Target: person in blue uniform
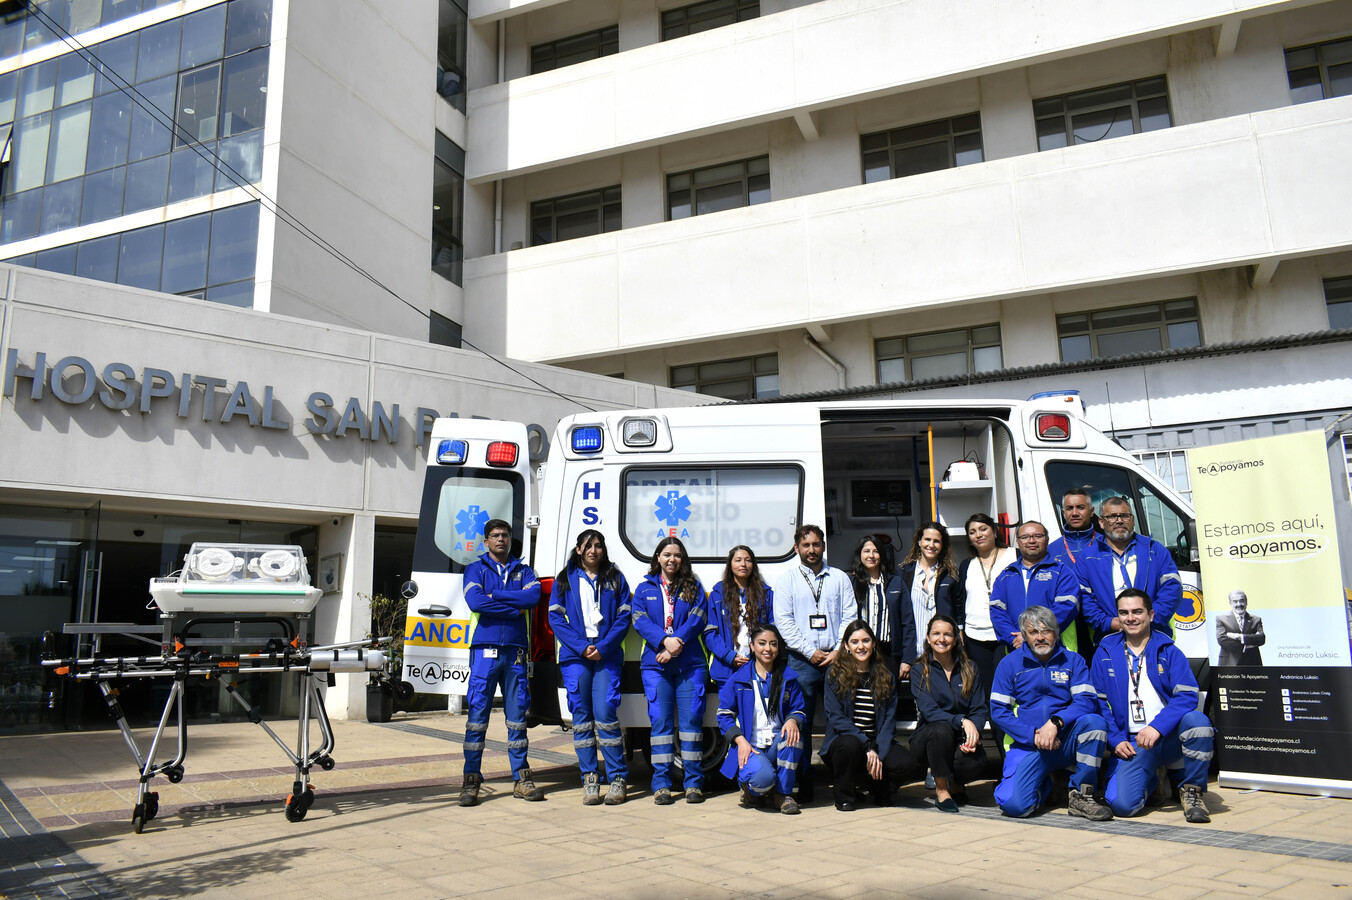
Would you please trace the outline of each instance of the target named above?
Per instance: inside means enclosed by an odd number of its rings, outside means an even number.
[[[762,578],[755,555],[749,547],[739,544],[729,552],[721,581],[714,586],[709,596],[709,615],[704,634],[704,642],[710,657],[710,677],[716,687],[721,688],[731,675],[751,660],[750,630],[760,623],[773,623],[773,591]]]
[[[493,518],[484,525],[484,537],[488,552],[466,567],[463,579],[465,601],[472,612],[471,665],[466,698],[468,711],[463,744],[464,776],[458,805],[465,807],[476,805],[482,778],[481,764],[490,713],[499,684],[502,689],[508,738],[508,753],[514,781],[513,797],[531,801],[544,800],[543,792],[534,785],[527,759],[526,713],[530,703],[527,665],[529,612],[540,602],[541,586],[531,567],[511,554],[512,532],[509,522]]]
[[[996,576],[990,595],[991,619],[998,639],[1010,649],[1018,649],[1023,642],[1022,630],[1018,623],[1020,614],[1028,608],[1043,607],[1052,611],[1060,625],[1061,638],[1070,650],[1077,651],[1077,641],[1073,625],[1080,609],[1082,587],[1077,571],[1048,553],[1048,534],[1042,523],[1031,520],[1020,525],[1016,533],[1019,557]]]
[[[1117,615],[1123,629],[1103,639],[1095,653],[1090,675],[1106,713],[1110,755],[1104,797],[1117,816],[1132,816],[1142,811],[1157,786],[1157,769],[1165,767],[1172,782],[1178,784],[1185,818],[1191,824],[1211,821],[1204,800],[1209,766],[1214,752],[1214,730],[1208,717],[1197,709],[1200,690],[1187,659],[1168,636],[1152,628],[1152,602],[1147,593],[1130,587],[1117,597]]]
[[[633,626],[645,642],[640,665],[650,720],[650,761],[653,767],[652,786],[656,805],[669,805],[674,802],[671,790],[676,738],[680,741],[686,803],[703,803],[702,738],[706,676],[705,662],[699,639],[707,624],[707,597],[692,569],[684,544],[676,536],[661,539],[652,555],[649,574],[635,592],[632,603]]]
[[[1123,589],[1130,587],[1147,592],[1153,598],[1153,628],[1172,636],[1170,622],[1182,599],[1182,583],[1177,566],[1169,550],[1158,541],[1135,532],[1131,502],[1124,497],[1111,497],[1100,504],[1099,524],[1103,535],[1077,566],[1088,593],[1083,604],[1084,618],[1095,631],[1097,640],[1122,629],[1117,615],[1116,598]]]
[[[600,788],[602,781],[598,768],[598,746],[605,764],[605,775],[609,785],[603,801],[607,805],[620,805],[626,800],[628,771],[618,717],[621,673],[624,657],[623,642],[631,624],[631,595],[625,576],[610,562],[603,534],[590,528],[580,534],[567,564],[555,580],[549,610],[550,623],[559,645],[558,659],[572,717],[574,747],[582,774],[584,806],[603,803]]]
[[[1018,648],[1003,658],[997,667],[990,700],[991,717],[1013,742],[1006,754],[1001,781],[995,791],[995,801],[1004,814],[1013,817],[1026,817],[1042,807],[1051,791],[1051,774],[1074,766],[1070,780],[1069,814],[1097,821],[1112,819],[1112,810],[1095,797],[1107,740],[1106,723],[1098,711],[1097,695],[1082,657],[1068,650],[1057,640],[1062,627],[1048,608],[1035,605],[1023,611],[1018,622],[1024,637]]]
[[[1063,523],[1061,536],[1050,543],[1048,550],[1049,554],[1073,566],[1077,566],[1086,554],[1091,551],[1099,538],[1099,534],[1094,526],[1094,506],[1086,488],[1074,487],[1063,492],[1061,504]]]
[[[981,731],[988,717],[987,697],[976,666],[967,654],[957,621],[947,615],[937,614],[928,623],[924,651],[910,673],[911,691],[918,707],[918,727],[910,742],[911,751],[918,763],[933,773],[936,795],[936,808],[942,812],[955,813],[966,798],[964,785],[984,777],[986,757],[981,741]]]
[[[803,697],[794,672],[787,666],[787,652],[774,625],[763,623],[752,628],[751,648],[752,662],[733,673],[720,690],[718,723],[730,745],[721,771],[724,776],[737,781],[742,789],[741,804],[745,809],[760,806],[767,800],[783,814],[795,815],[801,812],[792,794],[803,747],[801,731],[806,718],[803,708]]]

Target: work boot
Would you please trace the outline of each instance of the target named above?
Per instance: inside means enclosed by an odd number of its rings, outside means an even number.
[[[471,807],[477,804],[479,791],[483,780],[480,774],[471,773],[465,775],[463,781],[458,803],[459,807]]]
[[[532,802],[544,800],[544,792],[533,783],[531,770],[527,767],[520,770],[520,778],[515,782],[513,792],[514,797]]]
[[[584,776],[583,795],[583,804],[588,806],[599,805],[603,802],[600,793],[598,776],[594,773],[590,773]]]
[[[1173,791],[1172,784],[1164,767],[1159,767],[1156,771],[1156,788],[1147,799],[1146,804],[1147,809],[1162,807],[1171,800]]]
[[[749,786],[744,784],[741,788],[741,795],[739,805],[742,808],[749,809],[761,807],[762,798],[754,793]]]
[[[792,796],[782,794],[776,791],[771,796],[771,805],[778,808],[781,814],[790,815],[799,815],[800,809]]]
[[[665,787],[654,792],[654,801],[655,805],[672,805],[674,801],[670,790]]]
[[[1078,789],[1070,790],[1068,800],[1068,815],[1080,817],[1093,821],[1105,821],[1113,819],[1113,813],[1110,807],[1095,798],[1092,786],[1086,785]]]
[[[1210,817],[1204,802],[1204,791],[1197,785],[1182,784],[1180,788],[1180,795],[1186,821],[1195,824],[1207,823],[1211,821]]]
[[[701,789],[697,788],[690,788],[685,790],[685,801],[689,804],[698,804],[705,802],[705,796]]]
[[[621,778],[613,778],[604,799],[605,805],[610,805],[614,806],[623,804],[627,798],[627,785],[625,779]]]

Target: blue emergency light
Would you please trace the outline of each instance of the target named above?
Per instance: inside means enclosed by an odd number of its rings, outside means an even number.
[[[450,465],[459,465],[464,463],[467,456],[468,446],[467,442],[463,440],[443,440],[439,443],[436,460],[439,464]]]
[[[603,429],[599,426],[578,426],[573,429],[571,438],[573,451],[577,453],[595,453],[603,448]]]

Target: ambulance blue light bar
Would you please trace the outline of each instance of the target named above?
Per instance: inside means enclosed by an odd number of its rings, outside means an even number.
[[[459,465],[464,463],[467,456],[468,446],[467,442],[463,440],[443,440],[439,443],[436,460],[439,464],[448,465]]]
[[[592,453],[600,451],[604,445],[603,429],[599,426],[576,426],[572,431],[571,439],[573,451],[577,453]]]

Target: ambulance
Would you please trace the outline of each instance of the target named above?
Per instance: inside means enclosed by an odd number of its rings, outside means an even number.
[[[887,534],[902,558],[919,523],[936,519],[948,529],[956,563],[968,554],[963,523],[979,511],[1012,530],[1027,520],[1041,521],[1054,539],[1060,532],[1060,495],[1071,486],[1087,486],[1096,505],[1109,496],[1126,496],[1134,505],[1138,530],[1164,543],[1178,565],[1186,590],[1174,620],[1175,638],[1204,680],[1207,649],[1192,507],[1086,420],[1078,392],[1039,393],[1028,400],[896,400],[734,403],[682,408],[584,413],[560,421],[536,478],[538,513],[532,495],[525,427],[517,423],[451,419],[434,423],[416,548],[402,676],[418,690],[464,694],[472,623],[459,583],[463,567],[481,553],[482,522],[498,517],[514,523],[514,553],[531,562],[548,590],[584,528],[605,533],[610,557],[634,587],[642,581],[657,541],[672,534],[683,540],[706,591],[720,581],[728,549],[741,543],[752,548],[769,585],[796,562],[792,535],[800,524],[816,524],[826,532],[828,563],[848,570],[854,546],[866,535]],[[532,622],[533,721],[567,721],[544,602]],[[631,630],[626,646],[621,719],[629,748],[644,746],[648,724],[639,671],[640,639]],[[705,731],[706,766],[716,766],[725,748],[712,716],[717,697],[710,696]]]

